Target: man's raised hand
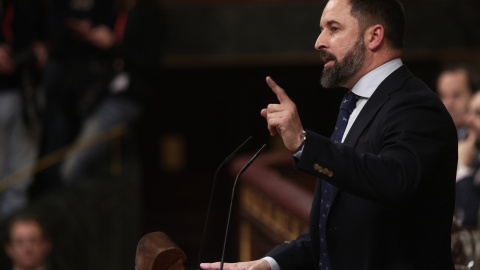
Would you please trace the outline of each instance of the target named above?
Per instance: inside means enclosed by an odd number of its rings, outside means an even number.
[[[266,77],[266,81],[268,85],[277,96],[279,104],[270,104],[265,108],[261,110],[261,114],[267,121],[269,133],[273,136],[279,134],[283,141],[286,148],[292,152],[296,151],[302,143],[301,136],[303,129],[295,104],[288,96],[283,89],[276,84],[270,77]]]

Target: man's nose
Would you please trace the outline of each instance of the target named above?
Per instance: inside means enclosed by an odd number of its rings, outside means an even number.
[[[321,50],[326,48],[327,47],[326,44],[323,33],[323,31],[322,31],[317,38],[317,39],[315,43],[315,49],[317,50]]]

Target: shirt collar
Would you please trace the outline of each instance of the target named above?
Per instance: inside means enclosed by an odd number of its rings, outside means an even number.
[[[403,64],[400,58],[396,58],[376,68],[365,75],[356,83],[352,89],[353,93],[363,98],[370,98],[375,91],[381,83],[384,80],[392,73],[396,70],[403,65]]]

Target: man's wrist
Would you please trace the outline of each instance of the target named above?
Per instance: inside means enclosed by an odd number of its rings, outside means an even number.
[[[289,149],[292,153],[295,153],[299,151],[299,149],[302,149],[306,140],[306,131],[304,130],[303,129],[298,138],[298,142],[291,146],[293,147]]]
[[[270,265],[271,270],[281,270],[280,267],[276,261],[276,260],[271,257],[267,256],[263,258],[262,259],[267,261]]]

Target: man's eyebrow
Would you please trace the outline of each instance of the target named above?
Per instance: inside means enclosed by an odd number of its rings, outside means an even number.
[[[334,24],[340,24],[338,21],[334,20],[330,20],[326,22],[326,27],[330,27],[331,26]],[[320,24],[320,29],[323,30],[324,28],[324,26],[323,28]]]
[[[334,24],[340,24],[338,21],[334,20],[329,20],[328,22],[327,20],[327,24],[326,22],[327,26],[330,26]]]

